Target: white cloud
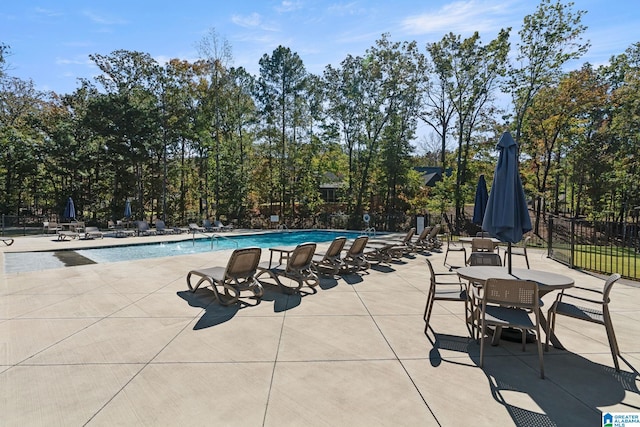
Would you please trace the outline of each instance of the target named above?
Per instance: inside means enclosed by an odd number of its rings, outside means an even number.
[[[232,17],[232,22],[237,25],[242,27],[249,28],[259,27],[262,22],[261,16],[255,12],[248,16],[234,15]]]
[[[127,21],[116,17],[109,17],[97,14],[91,11],[86,10],[81,13],[92,21],[98,24],[107,25],[123,25],[128,23]]]
[[[458,1],[443,6],[438,10],[432,13],[425,13],[406,17],[402,22],[401,27],[403,31],[409,34],[423,34],[432,33],[445,34],[449,32],[468,33],[476,31],[492,31],[505,26],[514,26],[508,20],[514,11],[509,1],[500,2],[476,0]]]
[[[302,2],[298,1],[293,1],[283,0],[280,5],[275,8],[279,13],[290,12],[296,10],[302,9],[303,5]]]
[[[64,15],[60,12],[54,11],[52,10],[39,7],[36,7],[34,10],[37,14],[44,15],[48,17],[54,17]]]

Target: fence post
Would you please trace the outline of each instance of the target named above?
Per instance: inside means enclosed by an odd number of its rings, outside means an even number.
[[[575,239],[575,218],[571,218],[570,221],[571,226],[570,227],[570,254],[569,267],[573,269],[575,266],[574,261]]]
[[[552,239],[553,235],[553,216],[549,214],[548,218],[547,239],[548,244],[547,253],[547,257],[552,258],[553,248],[553,243]]]

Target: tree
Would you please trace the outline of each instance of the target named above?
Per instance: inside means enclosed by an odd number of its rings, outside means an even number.
[[[568,61],[580,58],[589,49],[589,42],[582,43],[582,35],[587,28],[581,24],[581,19],[586,12],[581,10],[573,12],[574,2],[564,4],[559,0],[554,3],[550,0],[541,0],[534,14],[525,16],[523,26],[518,33],[520,38],[517,44],[516,64],[509,67],[508,78],[504,87],[505,91],[511,94],[514,112],[515,141],[520,144],[523,123],[535,96],[540,90],[557,82],[563,72],[563,67]]]
[[[280,46],[273,51],[271,57],[265,54],[260,60],[260,76],[258,80],[258,97],[263,109],[263,129],[268,148],[269,160],[275,162],[266,166],[279,172],[277,180],[270,180],[276,185],[280,213],[284,216],[287,205],[291,203],[291,215],[295,215],[295,196],[293,192],[293,184],[295,180],[295,165],[299,126],[303,112],[300,101],[303,96],[307,75],[304,65],[298,54],[294,53],[288,48]]]

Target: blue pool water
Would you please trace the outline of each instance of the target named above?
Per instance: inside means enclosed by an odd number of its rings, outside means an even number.
[[[75,250],[48,252],[5,253],[5,273],[36,271],[73,265],[80,259],[88,262],[102,263],[192,254],[254,246],[265,248],[280,246],[293,246],[305,242],[328,242],[339,236],[345,236],[349,239],[353,239],[363,233],[355,231],[297,231],[243,235],[223,236],[211,239],[207,238],[197,238],[176,242],[141,244]]]

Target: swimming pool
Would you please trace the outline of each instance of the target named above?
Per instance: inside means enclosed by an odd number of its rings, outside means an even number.
[[[345,236],[352,240],[363,233],[355,231],[338,231],[310,230],[308,231],[298,231],[225,236],[221,235],[213,238],[198,238],[175,242],[138,244],[85,249],[39,252],[5,253],[5,273],[37,271],[68,266],[97,263],[103,263],[193,254],[214,251],[227,250],[252,246],[264,248],[279,246],[294,246],[300,243],[310,241],[321,243],[330,241],[339,236]]]

